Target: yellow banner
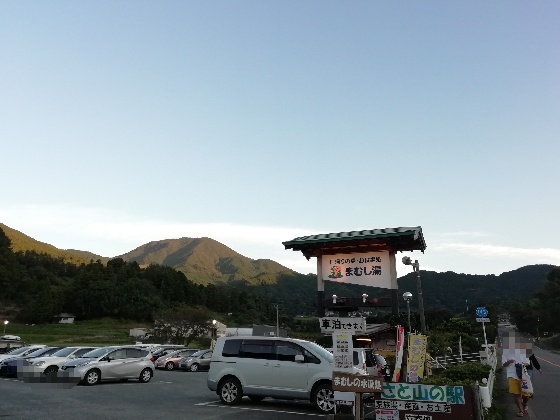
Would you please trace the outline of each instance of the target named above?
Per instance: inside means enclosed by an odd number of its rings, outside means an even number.
[[[407,368],[407,383],[417,383],[420,379],[424,377],[424,371],[426,358],[427,340],[427,336],[416,334],[409,334],[408,338],[409,340],[408,345]]]

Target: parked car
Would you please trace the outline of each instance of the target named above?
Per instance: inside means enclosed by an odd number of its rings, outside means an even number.
[[[181,359],[185,358],[186,359],[191,356],[195,353],[199,351],[199,349],[181,349],[183,350],[178,350],[171,353],[156,360],[155,368],[162,369],[173,370],[178,368],[180,363]]]
[[[385,380],[389,381],[391,377],[390,369],[384,357],[374,352],[374,349],[362,348],[354,348],[353,353],[353,363],[354,367],[360,370],[364,374],[379,376],[383,376]],[[331,353],[333,352],[333,348],[327,348]]]
[[[182,349],[186,348],[185,347],[184,345],[163,345],[153,349],[152,350],[152,354],[156,360],[161,357],[165,356],[175,351]]]
[[[25,346],[17,348],[16,348],[7,353],[0,355],[0,361],[6,359],[8,359],[14,357],[26,356],[27,355],[38,349],[48,347],[45,345],[27,345],[29,346]]]
[[[64,363],[69,360],[79,358],[85,354],[95,349],[97,347],[65,347],[50,355],[46,355],[34,359],[31,363],[31,368],[35,371],[41,372],[47,375],[53,373],[57,372]]]
[[[119,379],[123,381],[130,379],[137,379],[141,382],[149,382],[154,374],[152,357],[151,353],[147,350],[132,346],[112,346],[96,349],[84,354],[81,358],[71,360],[66,362],[61,368],[61,373],[78,379],[83,383],[87,385],[94,385],[104,380],[114,380]]]
[[[332,353],[317,344],[308,341],[290,338],[270,337],[232,337],[219,337],[214,348],[207,380],[208,388],[217,393],[223,404],[233,405],[239,403],[244,395],[255,401],[260,401],[266,397],[307,400],[314,404],[321,413],[330,413],[334,407],[333,392],[331,387],[334,361]],[[362,373],[357,369],[353,369],[354,373]]]
[[[23,371],[23,366],[27,366],[34,360],[39,357],[49,356],[62,348],[63,347],[44,347],[36,350],[24,356],[16,356],[9,358],[0,361],[0,375],[16,376]]]
[[[212,350],[201,350],[195,353],[190,356],[184,358],[180,360],[179,366],[183,371],[187,371],[196,372],[200,370],[209,370],[212,354]]]

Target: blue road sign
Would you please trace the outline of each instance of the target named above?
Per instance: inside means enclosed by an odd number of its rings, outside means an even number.
[[[480,318],[486,318],[488,314],[488,310],[484,307],[477,307],[476,310],[476,315]]]

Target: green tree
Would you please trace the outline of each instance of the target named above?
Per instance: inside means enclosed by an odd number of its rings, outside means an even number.
[[[187,345],[192,341],[210,331],[212,324],[212,314],[206,307],[190,307],[185,305],[181,305],[174,308],[170,308],[159,311],[154,315],[155,325],[151,332],[151,334],[166,343],[183,344]]]

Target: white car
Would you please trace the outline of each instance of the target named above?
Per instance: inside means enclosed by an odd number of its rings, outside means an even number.
[[[0,361],[2,360],[11,358],[16,357],[22,357],[38,349],[46,347],[46,345],[30,345],[28,346],[20,347],[13,350],[7,353],[0,355]]]
[[[333,392],[331,386],[334,362],[332,353],[317,344],[308,341],[290,338],[246,336],[218,337],[212,356],[207,381],[208,388],[218,394],[222,403],[230,405],[239,403],[244,395],[257,402],[267,397],[286,399],[295,399],[311,401],[322,413],[330,413],[334,408]],[[353,373],[362,373],[357,369],[353,369]]]
[[[51,356],[35,358],[31,364],[31,368],[35,371],[40,371],[47,375],[58,371],[63,364],[69,360],[82,357],[86,353],[97,348],[95,347],[67,347],[59,350],[51,355]]]

